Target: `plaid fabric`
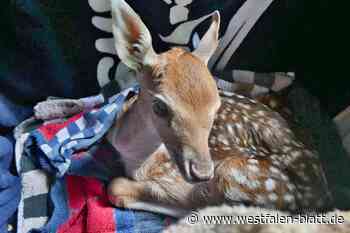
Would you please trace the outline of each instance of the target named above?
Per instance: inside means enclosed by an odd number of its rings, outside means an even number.
[[[31,136],[34,137],[37,145],[45,155],[40,157],[40,165],[50,172],[54,172],[59,177],[63,176],[70,166],[71,161],[70,158],[74,152],[87,148],[102,138],[102,137],[112,125],[115,119],[122,110],[123,105],[127,97],[131,93],[138,93],[138,85],[125,90],[119,94],[115,96],[111,103],[104,105],[99,109],[83,113],[72,118],[63,124],[63,128],[58,127],[49,129],[57,132],[47,132],[48,128],[44,126],[31,133]]]
[[[23,153],[17,157],[19,166],[18,170],[22,181],[22,197],[18,211],[18,233],[35,232],[69,232],[73,233],[90,232],[159,232],[168,224],[173,221],[173,219],[155,214],[138,211],[124,210],[113,208],[109,203],[105,191],[106,185],[111,178],[124,173],[122,165],[118,163],[118,155],[112,146],[102,138],[121,113],[128,96],[137,94],[139,89],[137,85],[111,98],[108,103],[96,109],[76,115],[63,122],[46,124],[22,136],[18,142],[17,149],[23,144]]]

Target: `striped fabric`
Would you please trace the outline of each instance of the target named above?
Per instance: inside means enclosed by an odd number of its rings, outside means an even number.
[[[39,228],[45,225],[48,220],[49,212],[48,208],[49,196],[49,177],[47,173],[41,169],[37,169],[37,168],[32,160],[25,156],[21,157],[21,169],[22,195],[20,203],[18,208],[18,212],[17,233],[27,233],[30,229],[35,228]]]
[[[286,88],[292,84],[294,80],[294,73],[291,72],[287,73],[278,72],[274,73],[261,73],[249,71],[241,70],[232,70],[234,71],[229,71],[217,73],[213,74],[218,77],[217,80],[217,84],[220,89],[227,91],[234,92],[250,97],[256,97],[267,93],[270,91],[278,92]]]
[[[239,9],[233,16],[230,21],[223,36],[220,39],[218,48],[209,62],[209,67],[214,71],[222,71],[228,68],[229,62],[234,54],[248,34],[259,19],[270,5],[272,4],[273,0],[246,0]]]

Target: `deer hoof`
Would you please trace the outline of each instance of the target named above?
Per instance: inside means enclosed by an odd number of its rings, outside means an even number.
[[[135,186],[136,186],[135,182],[124,178],[116,178],[109,184],[108,191],[108,197],[110,202],[117,207],[126,208],[127,208],[129,204],[137,201],[138,191]]]
[[[116,207],[123,208],[128,208],[128,206],[132,203],[136,202],[137,201],[132,198],[127,196],[117,196],[109,195],[108,197],[110,202]]]

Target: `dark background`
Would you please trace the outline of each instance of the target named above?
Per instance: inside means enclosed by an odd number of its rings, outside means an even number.
[[[99,91],[96,82],[96,73],[91,71],[90,67],[96,68],[97,59],[99,55],[91,49],[90,41],[85,38],[91,37],[95,32],[93,27],[89,28],[83,25],[84,14],[90,14],[92,9],[78,1],[46,1],[40,0],[35,8],[41,11],[34,17],[24,10],[27,1],[10,1],[9,7],[2,8],[1,35],[0,92],[17,102],[30,105],[51,95],[75,97],[94,94]],[[247,69],[259,71],[296,71],[298,80],[313,94],[319,98],[325,110],[333,116],[347,106],[350,101],[350,83],[346,72],[340,72],[342,60],[341,54],[343,49],[341,29],[346,32],[346,27],[342,28],[343,21],[338,19],[339,11],[333,10],[329,0],[310,1],[292,0],[274,2],[248,36],[232,59],[234,68]],[[51,49],[57,49],[56,54],[48,54]]]

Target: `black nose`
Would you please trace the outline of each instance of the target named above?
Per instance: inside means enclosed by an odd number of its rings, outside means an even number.
[[[190,166],[190,174],[193,182],[201,182],[210,180],[214,175],[214,166],[212,161],[203,163],[203,162],[198,163],[191,161]]]

